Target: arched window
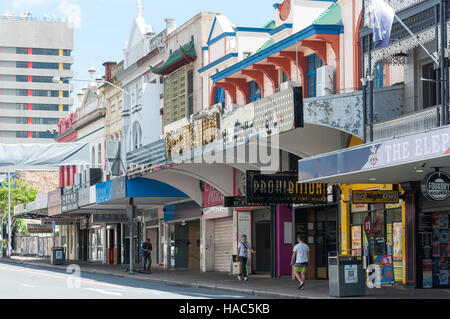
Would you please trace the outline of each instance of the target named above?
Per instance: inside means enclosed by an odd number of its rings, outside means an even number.
[[[98,145],[98,163],[99,167],[101,167],[102,161],[102,147],[100,143]]]
[[[250,84],[250,96],[249,98],[250,102],[253,102],[257,100],[261,99],[261,89],[258,84],[254,81],[251,81]]]
[[[142,130],[140,124],[137,122],[136,121],[133,125],[133,149],[137,149],[141,147],[142,147]]]
[[[90,167],[95,167],[95,160],[96,156],[95,147],[92,147],[91,156],[92,166]]]

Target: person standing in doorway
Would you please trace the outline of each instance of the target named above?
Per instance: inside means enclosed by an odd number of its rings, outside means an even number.
[[[151,266],[152,262],[151,258],[152,246],[149,238],[147,238],[146,242],[144,242],[142,246],[144,261],[144,272],[152,273],[151,272]],[[147,265],[147,261],[148,263],[148,268]]]
[[[248,260],[248,250],[252,253],[256,253],[254,249],[249,248],[249,244],[247,242],[247,237],[244,233],[241,237],[241,240],[238,245],[238,252],[239,260],[241,263],[241,275],[238,275],[238,280],[241,280],[243,276],[245,282],[246,281],[248,280],[247,262]]]
[[[294,265],[295,276],[299,283],[298,289],[304,290],[304,286],[306,278],[306,274],[310,253],[309,247],[303,240],[303,235],[297,235],[297,240],[298,244],[294,247],[291,261],[291,265]]]

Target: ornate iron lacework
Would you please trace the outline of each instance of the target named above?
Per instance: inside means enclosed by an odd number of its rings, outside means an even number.
[[[405,53],[419,46],[416,40],[411,37],[405,39],[389,45],[389,47],[372,51],[371,58],[372,56],[372,69],[370,73],[366,69],[366,75],[373,75],[375,70],[375,66],[378,61],[385,59],[390,58],[401,53]],[[426,44],[432,42],[435,38],[435,27],[419,33],[417,33],[418,39],[422,44]],[[365,65],[368,65],[368,56],[367,52],[364,56],[365,61]],[[450,21],[447,25],[447,31],[450,35]],[[438,37],[439,43],[440,41],[440,26],[438,26]],[[448,48],[450,45],[450,40],[447,44]]]

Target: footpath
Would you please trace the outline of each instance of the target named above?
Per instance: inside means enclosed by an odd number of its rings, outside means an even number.
[[[238,281],[236,277],[227,273],[213,272],[202,273],[202,272],[188,270],[184,271],[180,270],[171,271],[160,269],[153,269],[151,274],[142,273],[137,271],[133,274],[127,273],[127,265],[105,265],[97,262],[67,261],[65,266],[51,265],[49,259],[18,256],[14,256],[10,258],[0,258],[0,262],[53,269],[66,270],[67,265],[74,264],[80,265],[81,273],[90,273],[122,277],[136,280],[153,281],[173,285],[200,288],[205,288],[243,294],[273,298],[294,299],[337,299],[329,296],[327,280],[306,281],[305,290],[297,289],[298,283],[289,277],[274,278],[258,275],[250,276],[248,281]],[[415,289],[399,285],[393,288],[367,289],[367,296],[351,299],[450,299],[450,289]]]

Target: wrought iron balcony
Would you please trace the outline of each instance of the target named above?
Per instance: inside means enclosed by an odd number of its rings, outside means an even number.
[[[386,121],[375,123],[373,127],[373,140],[378,141],[407,135],[427,131],[431,129],[436,128],[439,126],[438,122],[441,106],[436,106],[431,108],[411,113]],[[370,126],[366,127],[367,136],[369,136],[370,130]]]

